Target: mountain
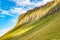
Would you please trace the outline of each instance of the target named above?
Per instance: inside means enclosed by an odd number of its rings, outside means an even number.
[[[22,14],[19,16],[18,21],[15,27],[9,31],[4,35],[0,38],[0,40],[60,40],[60,1],[59,0],[55,0],[53,1],[52,1],[48,3],[45,5],[38,7],[35,8],[27,11],[26,13]]]

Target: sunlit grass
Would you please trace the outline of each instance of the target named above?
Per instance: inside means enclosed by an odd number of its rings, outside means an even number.
[[[13,30],[10,31],[1,37],[0,40],[58,40],[59,39],[60,40],[60,4],[57,3],[57,4],[54,4],[54,5],[48,8],[47,9],[46,11],[43,11],[43,12],[47,12],[46,15],[38,19],[39,20],[29,21],[21,25],[16,25],[16,28],[14,28]],[[37,11],[37,14],[39,10]],[[57,9],[57,8],[59,8]],[[57,4],[58,4],[58,5]],[[48,10],[48,11],[47,11]],[[23,18],[22,18],[23,19]],[[19,22],[20,22],[20,21]],[[19,24],[19,23],[18,24]]]

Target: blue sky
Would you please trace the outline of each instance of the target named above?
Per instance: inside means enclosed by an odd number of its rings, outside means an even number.
[[[35,8],[35,7],[43,5],[47,3],[48,2],[53,1],[51,0],[0,0],[0,37],[2,35],[15,26],[16,22],[17,24],[18,16],[20,15],[28,10]]]

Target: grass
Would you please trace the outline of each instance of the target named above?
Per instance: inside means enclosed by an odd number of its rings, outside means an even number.
[[[18,25],[18,27],[13,30],[10,31],[1,37],[0,40],[60,40],[60,5],[58,4],[59,5],[55,7],[55,3],[52,7],[51,5],[52,9],[51,7],[50,11],[48,11],[50,9],[46,10],[49,12],[46,13],[48,14],[42,17],[37,20],[30,22],[20,25]],[[56,11],[51,11],[54,10]],[[54,5],[54,9],[53,7]],[[55,10],[55,8],[56,8],[56,9]],[[57,8],[58,8],[58,9],[57,10]],[[50,13],[50,14],[49,15],[49,13]]]
[[[17,29],[19,30],[17,30],[5,35],[2,39],[5,40],[46,40],[55,39],[59,39],[60,37],[60,31],[59,33],[60,27],[60,11],[57,12],[56,11],[53,15],[53,13],[50,15],[42,18],[34,22],[29,23],[24,25],[20,28]],[[16,35],[17,35],[17,36],[16,37]],[[1,40],[1,39],[0,38],[0,40]]]

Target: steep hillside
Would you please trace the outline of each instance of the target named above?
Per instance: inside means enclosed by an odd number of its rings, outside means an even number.
[[[60,1],[59,0],[55,0],[53,1],[52,1],[48,3],[47,4],[40,7],[37,7],[33,9],[28,11],[25,13],[20,15],[18,19],[18,21],[15,27],[7,33],[0,38],[0,40],[60,40]]]

